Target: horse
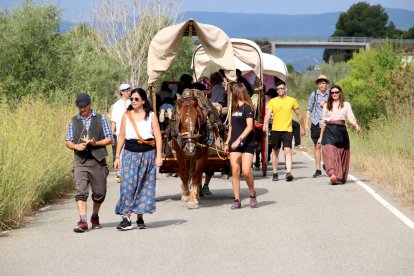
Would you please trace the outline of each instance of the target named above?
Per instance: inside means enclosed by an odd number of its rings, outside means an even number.
[[[206,144],[208,137],[208,133],[207,118],[205,112],[199,107],[198,90],[185,89],[181,97],[177,99],[176,106],[175,127],[172,144],[179,167],[179,175],[182,182],[181,186],[182,190],[182,195],[181,200],[184,201],[186,206],[191,209],[199,207],[199,196],[201,188],[202,176],[203,170],[209,156],[209,150]],[[190,192],[190,183],[192,187]]]

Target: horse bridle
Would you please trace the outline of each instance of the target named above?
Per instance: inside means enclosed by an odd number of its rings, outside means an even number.
[[[194,126],[192,121],[190,121],[189,130],[188,132],[180,132],[180,128],[181,120],[179,116],[176,116],[174,127],[175,137],[173,137],[176,141],[180,149],[184,151],[187,156],[192,156],[197,152],[197,148],[204,147],[204,144],[199,142],[200,137],[204,137],[201,133],[203,126],[200,117],[201,116],[197,116],[197,123],[199,127],[199,133],[195,134],[196,126]],[[179,99],[183,104],[183,108],[188,109],[185,115],[188,119],[189,115],[189,112],[191,105],[190,99],[191,100],[196,98],[193,96]],[[196,111],[198,115],[201,113],[197,105]],[[179,114],[178,105],[176,105],[176,114]]]

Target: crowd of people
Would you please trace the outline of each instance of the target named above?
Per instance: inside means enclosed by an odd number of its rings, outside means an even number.
[[[163,82],[161,88],[157,93],[157,110],[152,110],[145,90],[138,88],[131,89],[129,84],[121,84],[118,89],[119,99],[112,107],[109,124],[107,117],[92,110],[91,96],[84,92],[79,94],[75,102],[80,112],[70,119],[66,139],[66,146],[74,152],[73,175],[76,185],[75,199],[80,220],[73,230],[79,234],[88,230],[87,211],[87,202],[90,188],[92,192],[93,208],[90,222],[93,229],[101,228],[99,217],[100,207],[106,196],[107,175],[109,171],[106,159],[108,153],[105,146],[112,145],[114,167],[117,172],[116,180],[120,183],[120,196],[114,212],[122,217],[117,229],[128,230],[133,228],[131,218],[133,214],[137,215],[137,228],[142,229],[147,228],[143,215],[155,212],[156,208],[155,194],[156,180],[156,168],[163,165],[161,131],[173,114],[174,104],[177,98],[186,88],[197,89],[203,92],[210,101],[217,117],[223,119],[229,111],[230,123],[223,150],[229,155],[234,198],[231,209],[241,209],[240,178],[242,174],[249,190],[250,207],[256,208],[257,201],[252,171],[256,137],[255,130],[255,110],[251,99],[254,91],[247,80],[237,71],[237,82],[231,84],[232,102],[227,103],[228,83],[223,72],[215,72],[208,78],[204,76],[194,83],[191,76],[186,74],[181,77],[179,82]],[[270,143],[272,164],[272,181],[279,181],[278,167],[280,148],[285,154],[286,182],[294,179],[292,172],[292,145],[299,146],[303,136],[309,132],[314,145],[315,167],[314,178],[322,176],[321,164],[323,159],[323,166],[332,184],[346,183],[349,169],[350,147],[349,138],[345,122],[347,121],[355,127],[357,134],[361,131],[350,104],[344,100],[344,95],[340,86],[334,84],[328,89],[330,82],[326,75],[320,75],[315,81],[318,88],[310,93],[304,121],[297,100],[287,94],[287,84],[279,79],[265,94],[268,98],[263,126],[263,134],[269,130],[271,139]],[[211,195],[209,183],[214,173],[207,172],[201,195]],[[258,166],[258,152],[256,152],[256,161],[254,165]],[[297,121],[293,120],[293,113],[296,113]]]

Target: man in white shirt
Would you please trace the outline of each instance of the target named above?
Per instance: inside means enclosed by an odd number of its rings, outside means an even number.
[[[117,138],[119,134],[121,123],[122,117],[125,112],[130,104],[129,95],[130,97],[130,90],[131,88],[129,84],[124,83],[122,84],[121,84],[119,88],[119,92],[121,97],[118,101],[113,104],[111,112],[111,128],[113,135],[113,157],[115,157],[116,148],[117,144]],[[120,181],[118,173],[116,179],[118,183]]]

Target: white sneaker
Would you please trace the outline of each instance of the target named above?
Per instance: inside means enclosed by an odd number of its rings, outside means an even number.
[[[170,119],[172,119],[172,110],[173,109],[169,108],[167,110],[167,117]]]
[[[161,109],[159,119],[160,122],[164,122],[165,118],[165,110],[163,109]]]

